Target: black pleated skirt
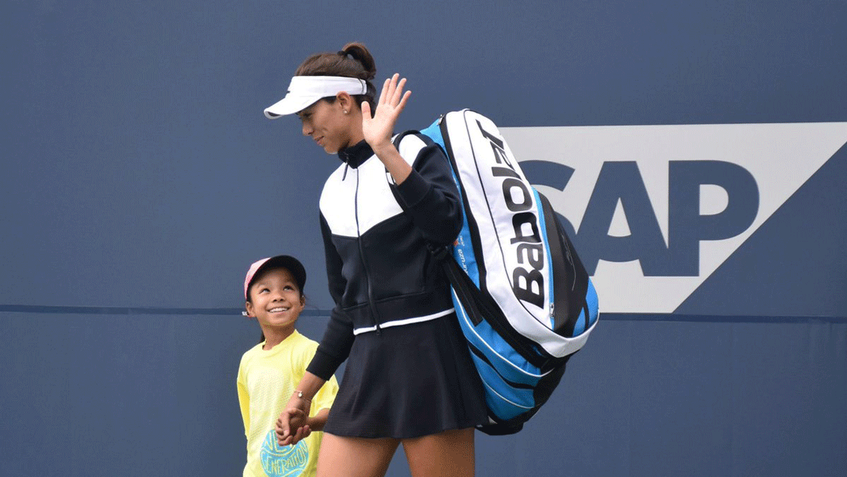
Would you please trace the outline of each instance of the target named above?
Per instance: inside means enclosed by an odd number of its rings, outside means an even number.
[[[448,430],[474,427],[488,422],[481,383],[454,313],[431,321],[402,326],[383,328],[379,333],[369,332],[357,336],[352,347],[336,399],[331,409],[324,431],[338,436],[375,438],[389,437],[401,439],[424,436]]]

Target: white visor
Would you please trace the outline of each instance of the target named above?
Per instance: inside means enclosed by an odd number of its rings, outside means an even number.
[[[308,107],[320,99],[327,97],[334,97],[338,93],[344,91],[351,95],[361,95],[367,93],[367,81],[358,78],[331,76],[294,76],[291,80],[286,96],[281,100],[264,110],[265,116],[270,119],[275,119],[281,116],[297,113]]]

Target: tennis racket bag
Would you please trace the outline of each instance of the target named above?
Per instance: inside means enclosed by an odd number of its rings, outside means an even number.
[[[582,348],[598,319],[598,297],[588,275],[548,200],[529,184],[508,146],[491,120],[469,109],[447,113],[421,133],[442,146],[451,164],[464,207],[464,226],[452,248],[432,249],[451,281],[455,308],[475,364],[484,385],[490,423],[479,429],[492,436],[517,433],[548,399],[562,377],[569,357]]]

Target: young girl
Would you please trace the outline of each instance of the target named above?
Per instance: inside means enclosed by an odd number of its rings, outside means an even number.
[[[297,70],[285,98],[264,111],[269,118],[296,113],[302,122],[302,131],[328,153],[337,154],[343,163],[327,180],[319,202],[330,292],[336,304],[322,342],[297,388],[276,425],[280,445],[297,441],[307,423],[308,401],[346,358],[345,377],[328,419],[318,465],[318,476],[383,476],[398,445],[403,445],[412,476],[471,476],[474,472],[474,427],[487,421],[481,385],[454,314],[449,284],[426,246],[452,244],[462,225],[460,201],[446,157],[439,147],[420,134],[406,134],[396,148],[391,133],[411,94],[403,91],[406,81],[396,74],[385,82],[377,104],[371,79],[375,77],[375,62],[363,44],[350,43],[337,53],[320,53],[307,58]]]
[[[245,315],[257,319],[262,331],[263,341],[243,354],[238,371],[237,389],[247,440],[247,461],[242,474],[246,476],[314,476],[318,452],[322,436],[320,432],[325,424],[328,412],[339,387],[333,376],[315,397],[302,401],[310,416],[303,423],[298,442],[291,446],[279,446],[273,427],[274,419],[284,410],[288,396],[296,392],[296,385],[304,375],[306,366],[315,354],[317,343],[299,334],[294,326],[305,304],[303,289],[306,279],[305,269],[298,260],[290,256],[281,255],[256,261],[249,269],[244,282]]]

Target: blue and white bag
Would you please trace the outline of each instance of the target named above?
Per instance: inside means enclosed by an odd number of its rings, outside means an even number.
[[[452,284],[455,308],[485,390],[490,422],[479,430],[493,435],[517,433],[547,400],[563,375],[569,357],[583,347],[598,318],[598,297],[588,275],[548,200],[530,185],[495,124],[487,118],[469,109],[449,113],[421,132],[442,146],[451,163],[464,206],[464,226],[452,249],[433,250],[440,258]]]

